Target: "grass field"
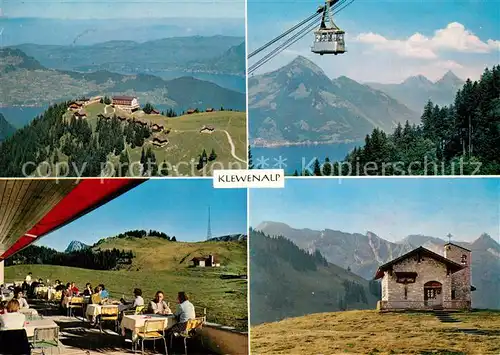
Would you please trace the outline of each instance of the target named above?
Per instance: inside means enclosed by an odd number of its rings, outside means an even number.
[[[136,255],[129,270],[166,270],[180,272],[190,271],[191,259],[196,256],[205,256],[211,254],[216,255],[221,261],[221,267],[216,270],[223,273],[245,274],[247,269],[247,254],[246,243],[234,242],[196,242],[192,243],[182,242],[173,242],[159,238],[152,237],[140,238],[119,238],[115,237],[111,238],[107,238],[96,247],[103,250],[116,248],[122,250],[133,250]]]
[[[141,118],[159,124],[170,130],[169,136],[169,144],[165,147],[156,147],[151,145],[159,162],[165,161],[172,165],[182,162],[189,163],[193,158],[196,164],[204,148],[209,155],[213,148],[217,155],[216,161],[207,165],[205,174],[210,176],[213,168],[218,169],[223,168],[227,169],[234,168],[246,168],[247,153],[246,132],[246,113],[242,112],[223,111],[221,112],[201,113],[172,118],[168,118],[160,115],[146,115]],[[178,173],[184,175],[202,175],[202,172],[194,171],[189,167],[184,165],[178,165]],[[131,162],[140,160],[141,148],[128,149]],[[209,134],[199,132],[203,125],[215,126],[215,132]],[[234,157],[231,152],[231,146],[227,135],[224,131],[228,133],[233,143],[236,157],[244,161],[242,162]]]
[[[137,287],[142,288],[145,301],[151,300],[157,290],[162,290],[167,300],[175,306],[177,291],[187,291],[198,312],[207,307],[207,317],[209,321],[235,327],[242,330],[247,330],[247,281],[239,279],[233,280],[220,279],[220,275],[226,273],[239,273],[246,274],[246,244],[235,242],[209,242],[193,243],[171,242],[157,238],[127,239],[112,239],[100,245],[101,249],[116,247],[127,250],[133,250],[138,257],[127,270],[111,271],[101,271],[50,265],[20,265],[5,267],[6,282],[23,280],[27,272],[33,272],[33,277],[54,280],[59,279],[65,282],[75,281],[80,289],[89,281],[93,286],[103,282],[113,298],[119,299],[123,295],[132,300],[132,290]],[[191,257],[205,255],[209,253],[220,256],[221,260],[221,268],[193,268],[189,266]]]
[[[482,311],[462,313],[452,313],[452,317],[461,321],[460,323],[442,323],[431,313],[380,313],[376,311],[349,311],[343,312],[314,314],[302,317],[291,318],[278,322],[264,324],[251,328],[251,344],[252,354],[378,354],[418,354],[463,355],[467,354],[496,355],[500,354],[500,311]],[[485,335],[470,335],[463,333],[459,329],[477,329],[483,331]]]

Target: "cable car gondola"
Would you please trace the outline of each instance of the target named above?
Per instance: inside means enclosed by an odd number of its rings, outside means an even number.
[[[320,55],[327,54],[341,54],[346,52],[345,48],[344,37],[345,32],[336,26],[333,21],[333,15],[335,15],[351,4],[355,0],[326,0],[324,6],[320,6],[315,12],[307,18],[262,46],[250,53],[246,58],[250,59],[274,45],[276,45],[276,47],[247,68],[247,74],[252,75],[257,70],[283,51],[309,34],[316,28],[315,35],[315,40],[311,49],[312,52]]]
[[[332,54],[336,55],[346,53],[344,37],[345,32],[339,28],[333,21],[330,5],[330,1],[326,1],[325,8],[322,15],[321,23],[319,29],[314,32],[315,37],[311,52],[322,55],[327,54]]]

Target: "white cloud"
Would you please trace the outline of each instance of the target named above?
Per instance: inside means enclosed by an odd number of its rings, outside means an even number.
[[[425,59],[435,59],[439,57],[438,51],[450,51],[470,53],[487,53],[500,50],[500,40],[487,39],[486,43],[470,31],[466,29],[464,25],[456,22],[452,22],[443,29],[436,30],[433,37],[427,37],[419,33],[414,34],[408,38],[403,40],[397,39],[389,39],[381,35],[372,32],[360,34],[354,39],[361,43],[371,45],[374,49],[378,50],[394,52],[403,57],[407,57]]]

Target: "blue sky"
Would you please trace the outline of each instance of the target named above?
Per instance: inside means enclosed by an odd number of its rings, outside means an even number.
[[[313,38],[312,33],[280,55],[276,57],[266,66],[262,66],[262,71],[273,70],[286,64],[299,54],[306,56],[317,64],[331,77],[345,75],[362,82],[399,82],[411,75],[422,74],[435,81],[450,69],[462,78],[471,77],[476,80],[485,67],[500,63],[500,41],[500,7],[497,0],[443,1],[393,1],[356,0],[334,17],[336,24],[346,31],[346,45],[348,52],[341,56],[321,56],[310,53],[310,48]],[[248,44],[250,51],[256,48],[312,14],[322,2],[318,1],[248,0]]]
[[[245,189],[214,189],[212,179],[166,179],[162,180],[154,179],[144,183],[68,225],[42,238],[37,245],[43,245],[63,251],[72,240],[77,240],[87,244],[92,244],[104,237],[113,236],[125,231],[137,229],[156,230],[164,232],[180,241],[197,241],[206,240],[208,220],[208,208],[210,204],[212,233],[213,237],[236,233],[246,233],[247,227],[247,193]]]
[[[107,0],[103,1],[95,0],[3,0],[3,14],[12,18],[26,17],[47,18],[92,19],[99,18],[114,19],[121,18],[137,19],[160,18],[244,18],[245,10],[244,0],[156,0],[152,1],[134,0]]]
[[[444,238],[449,232],[458,240],[473,241],[483,233],[489,233],[495,240],[500,241],[499,229],[500,221],[500,179],[448,179],[421,178],[417,179],[385,179],[286,179],[285,189],[255,189],[250,191],[250,226],[255,227],[263,221],[275,221],[285,223],[295,228],[309,228],[319,230],[328,228],[353,233],[364,233],[371,231],[383,238],[392,241],[399,240],[410,234],[420,234]]]
[[[220,35],[245,36],[245,9],[244,0],[195,0],[180,1],[164,0],[146,1],[136,0],[132,1],[112,0],[101,1],[95,0],[0,0],[0,45],[7,46],[25,43],[48,44],[72,44],[74,39],[78,37],[78,44],[85,45],[112,40],[130,40],[141,42],[169,37],[190,36],[198,35],[207,36]]]

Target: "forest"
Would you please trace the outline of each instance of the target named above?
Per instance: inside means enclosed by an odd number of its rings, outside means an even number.
[[[0,145],[0,170],[4,177],[16,177],[33,175],[40,164],[47,161],[54,166],[66,155],[68,161],[69,171],[60,171],[59,176],[98,176],[102,174],[103,164],[107,162],[109,155],[120,156],[120,162],[130,164],[129,158],[125,150],[125,142],[132,148],[143,146],[145,141],[152,135],[150,128],[131,122],[121,122],[115,117],[109,120],[99,118],[94,133],[91,126],[87,120],[72,118],[68,121],[63,117],[70,102],[63,102],[51,106],[42,114],[33,119],[29,125],[20,129]],[[141,163],[144,176],[158,171],[154,152],[149,148],[142,151]],[[122,169],[115,169],[115,176],[120,172],[127,172]],[[65,169],[65,164],[59,166]]]
[[[121,239],[129,237],[134,238],[156,237],[167,240],[176,242],[176,237],[174,236],[170,236],[164,233],[165,232],[161,232],[154,230],[148,230],[150,231],[142,230],[133,230],[125,232],[124,232],[117,235],[116,238],[120,238]],[[100,244],[98,242],[96,245]]]
[[[259,266],[266,269],[277,267],[277,260],[278,258],[287,262],[297,271],[317,271],[319,266],[328,266],[328,263],[321,253],[317,250],[312,254],[309,253],[301,249],[290,240],[282,236],[277,236],[269,237],[260,231],[256,231],[251,228],[250,227],[251,243],[259,246],[260,249],[264,248],[266,253],[260,252],[252,255],[252,262],[259,263]],[[273,255],[277,258],[259,258],[259,255]]]
[[[74,267],[97,270],[110,270],[118,268],[121,265],[127,265],[132,263],[134,256],[132,251],[119,250],[114,248],[109,250],[94,250],[87,248],[69,253],[59,252],[53,249],[42,246],[30,245],[12,257],[5,260],[6,266],[21,264],[41,264],[56,265]]]
[[[423,108],[420,123],[411,125],[408,121],[403,125],[399,123],[391,134],[376,128],[365,137],[364,145],[355,149],[347,155],[344,161],[335,162],[326,157],[324,161],[316,160],[312,169],[306,169],[301,172],[295,170],[294,176],[339,176],[382,175],[494,175],[500,173],[500,64],[490,69],[486,68],[478,81],[467,80],[463,87],[457,92],[453,104],[441,107],[430,101]],[[251,152],[248,157],[251,161]]]
[[[273,276],[267,281],[256,280],[258,290],[264,291],[266,287],[269,291],[265,292],[266,302],[277,309],[286,308],[285,304],[293,308],[297,305],[293,300],[292,291],[288,288],[300,289],[300,285],[295,284],[287,278],[287,264],[305,278],[310,278],[316,282],[323,282],[325,268],[330,268],[328,273],[330,280],[336,278],[338,274],[337,267],[329,263],[317,248],[312,254],[300,248],[290,240],[282,236],[269,236],[260,231],[250,228],[250,251],[251,265],[256,265],[252,268]],[[369,292],[377,297],[380,293],[380,283],[376,281],[370,282],[368,287],[355,280],[344,279],[341,282],[340,289],[326,287],[326,290],[318,286],[314,293],[318,304],[314,305],[325,312],[325,307],[330,310],[346,310],[353,306],[359,306],[359,304],[368,304],[373,297],[369,297]],[[266,282],[273,282],[268,286]],[[293,292],[300,292],[295,289]],[[277,281],[269,281],[273,279]]]

